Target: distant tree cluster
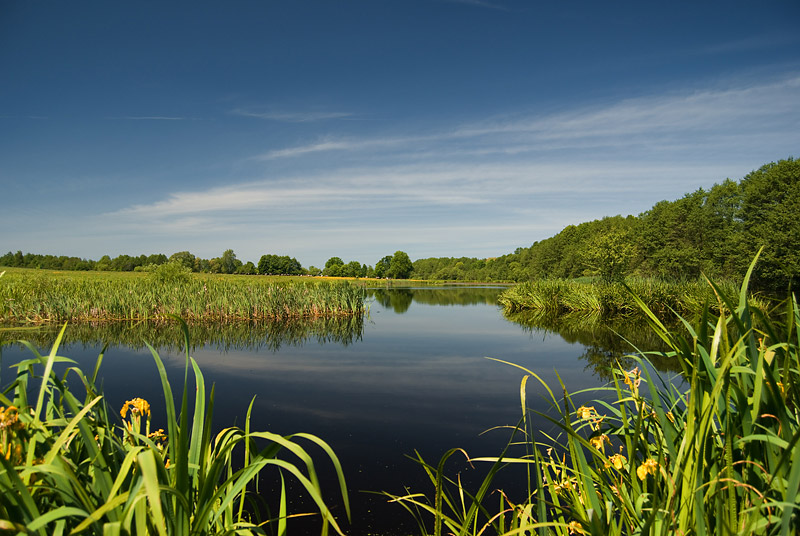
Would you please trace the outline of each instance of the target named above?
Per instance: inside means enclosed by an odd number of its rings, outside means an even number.
[[[390,256],[386,256],[377,261],[375,267],[362,264],[357,261],[351,261],[346,263],[339,257],[331,257],[326,263],[324,269],[320,270],[322,275],[333,277],[357,277],[407,279],[411,276],[413,269],[413,264],[408,254],[402,251],[396,251],[394,255]]]
[[[107,255],[102,256],[98,261],[63,256],[43,255],[28,253],[23,254],[20,250],[15,253],[10,252],[0,257],[0,266],[60,270],[135,271],[151,272],[161,265],[172,263],[179,265],[193,272],[222,273],[256,274],[256,266],[251,262],[244,263],[237,259],[232,249],[227,249],[220,257],[209,259],[203,259],[194,255],[187,251],[177,252],[168,257],[162,254],[131,256],[123,254],[113,258]]]
[[[258,274],[267,275],[302,275],[304,272],[300,263],[294,258],[287,256],[280,256],[272,254],[267,254],[262,256],[258,263],[257,270]]]
[[[10,252],[0,257],[0,266],[61,270],[134,271],[159,272],[159,268],[164,265],[180,266],[184,271],[209,273],[259,275],[322,275],[338,277],[354,277],[359,278],[370,277],[409,278],[414,267],[406,252],[398,251],[392,256],[386,256],[379,260],[374,268],[356,261],[351,261],[345,264],[340,257],[332,257],[326,262],[324,270],[311,266],[306,270],[296,258],[285,255],[264,254],[256,265],[249,261],[245,263],[238,259],[232,249],[228,249],[219,257],[208,259],[197,257],[188,251],[176,252],[168,257],[164,254],[142,255],[135,257],[124,255],[112,258],[106,254],[97,261],[64,256],[42,255],[18,252],[14,253]]]

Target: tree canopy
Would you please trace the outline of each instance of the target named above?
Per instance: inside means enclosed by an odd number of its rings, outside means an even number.
[[[387,277],[398,279],[407,279],[410,277],[413,270],[413,265],[407,253],[398,250],[394,254],[391,259],[389,266],[386,272]]]

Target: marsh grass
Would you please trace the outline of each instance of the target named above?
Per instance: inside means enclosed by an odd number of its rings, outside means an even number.
[[[477,490],[468,490],[459,477],[449,477],[444,464],[456,451],[449,451],[435,467],[418,458],[434,489],[432,497],[422,493],[389,496],[416,516],[422,534],[535,534],[542,535],[693,534],[755,534],[787,536],[800,533],[800,313],[796,299],[787,300],[781,320],[772,320],[748,302],[747,288],[752,266],[742,287],[732,295],[710,281],[716,300],[715,315],[707,305],[695,324],[681,318],[682,330],[667,328],[642,299],[633,298],[668,349],[658,354],[680,364],[683,379],[671,381],[653,372],[645,352],[631,357],[639,363],[632,369],[617,367],[609,387],[593,391],[598,401],[577,407],[574,398],[587,392],[570,394],[562,383],[555,392],[533,371],[507,362],[524,373],[520,386],[522,416],[508,446],[500,456],[471,458],[471,463],[488,463],[491,469]],[[526,401],[529,381],[537,381],[551,402],[552,412],[540,414],[556,428],[550,435],[533,428]],[[516,502],[501,492],[489,495],[500,470],[515,472],[518,481],[527,482],[528,496]]]
[[[348,495],[339,460],[327,444],[315,436],[303,433],[286,436],[250,430],[250,405],[243,429],[232,427],[213,433],[211,427],[215,390],[207,391],[202,373],[189,354],[188,332],[185,328],[186,363],[180,408],[176,409],[173,392],[158,352],[150,348],[163,387],[167,430],[152,430],[150,403],[138,398],[126,402],[119,414],[107,406],[96,383],[103,358],[102,353],[90,375],[72,365],[73,361],[57,355],[66,325],[45,357],[27,342],[33,357],[16,364],[17,378],[0,394],[0,532],[43,535],[90,534],[109,536],[127,534],[189,535],[216,534],[285,534],[289,519],[301,513],[289,511],[289,505],[298,494],[307,495],[319,521],[320,534],[343,531],[324,500],[313,456],[334,466],[345,517],[349,517]],[[263,474],[275,475],[278,484],[272,512],[251,506],[259,501],[259,477]],[[71,392],[66,377],[75,376],[86,390],[84,395]],[[62,379],[54,371],[55,364],[68,365]],[[297,482],[291,493],[287,492],[286,480]],[[193,393],[193,411],[189,393]]]
[[[717,299],[714,289],[704,281],[670,282],[646,278],[629,278],[624,284],[556,279],[534,280],[517,285],[503,292],[498,301],[506,311],[538,310],[550,313],[593,312],[606,316],[625,316],[640,314],[642,310],[637,300],[641,301],[652,311],[660,315],[677,313],[686,314],[700,313],[707,303],[712,310],[718,313],[719,307],[725,305]],[[763,296],[751,295],[751,303],[760,308],[768,307],[768,301]],[[738,289],[732,282],[718,285],[726,295],[735,295]]]
[[[234,322],[364,314],[364,290],[344,282],[318,282],[295,279],[278,282],[276,278],[263,278],[259,276],[243,276],[209,277],[192,274],[165,274],[161,273],[100,276],[96,274],[67,276],[31,270],[18,270],[6,274],[0,285],[0,323],[90,322],[168,320],[176,315],[190,322]]]

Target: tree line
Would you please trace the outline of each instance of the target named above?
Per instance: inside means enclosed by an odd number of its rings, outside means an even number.
[[[463,258],[430,258],[415,260],[413,276],[422,279],[494,281],[521,281],[552,278],[575,278],[590,276],[609,281],[632,276],[652,277],[668,280],[694,280],[703,274],[718,280],[741,280],[760,247],[764,248],[753,275],[753,284],[757,288],[778,290],[800,285],[800,161],[790,158],[762,166],[737,182],[729,179],[708,189],[699,189],[673,201],[660,201],[649,210],[637,216],[613,216],[566,227],[556,235],[506,255],[490,259]]]
[[[10,253],[0,257],[0,266],[71,270],[147,271],[167,262],[175,262],[195,272],[254,274],[315,275],[342,277],[412,278],[430,280],[519,282],[533,279],[595,277],[610,281],[636,276],[676,280],[696,279],[702,274],[718,279],[740,280],[759,248],[764,248],[752,280],[755,286],[766,289],[780,289],[800,284],[800,161],[790,158],[762,166],[737,182],[729,179],[706,190],[701,188],[673,201],[661,201],[637,216],[613,216],[569,226],[554,236],[496,258],[444,257],[419,259],[413,262],[403,250],[381,258],[372,267],[355,260],[345,263],[341,257],[330,257],[323,268],[312,267],[304,268],[294,257],[264,254],[257,264],[241,262],[230,248],[217,258],[202,259],[186,251],[165,255],[103,257],[97,261],[62,256]]]
[[[408,254],[402,251],[398,251],[377,261],[374,267],[354,261],[345,264],[340,257],[330,257],[323,270],[315,267],[304,268],[296,258],[286,255],[266,254],[261,257],[257,265],[250,261],[244,262],[238,259],[232,249],[227,249],[220,257],[205,259],[198,257],[187,251],[177,252],[168,257],[164,254],[141,255],[137,256],[122,255],[112,258],[106,254],[97,261],[75,257],[47,255],[17,252],[9,252],[0,257],[0,266],[58,270],[107,271],[152,271],[162,265],[171,263],[193,272],[254,275],[309,275],[313,276],[391,278],[402,279],[410,277],[413,266]]]
[[[234,274],[257,274],[257,267],[251,262],[244,263],[237,258],[233,250],[227,249],[220,257],[205,259],[198,257],[187,251],[177,252],[168,257],[164,254],[157,254],[133,256],[123,254],[113,258],[107,255],[102,256],[98,261],[76,257],[59,256],[17,252],[9,252],[4,255],[0,256],[0,266],[59,270],[110,271],[151,271],[162,264],[175,263],[195,272]]]

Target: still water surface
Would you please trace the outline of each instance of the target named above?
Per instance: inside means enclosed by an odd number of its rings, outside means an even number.
[[[329,442],[340,457],[352,496],[353,522],[346,531],[351,534],[399,534],[416,526],[402,507],[386,504],[386,498],[365,491],[431,491],[423,471],[407,457],[417,452],[434,465],[448,448],[462,447],[472,456],[498,455],[511,434],[505,429],[482,433],[500,425],[515,425],[520,417],[519,386],[523,373],[518,369],[487,359],[491,357],[519,364],[539,374],[558,392],[558,376],[571,392],[604,384],[603,367],[614,350],[601,346],[591,336],[559,335],[557,329],[536,327],[542,323],[519,317],[508,319],[494,302],[502,287],[393,289],[370,291],[369,314],[362,323],[350,321],[313,326],[207,328],[193,334],[195,346],[191,353],[202,369],[207,385],[216,384],[215,424],[220,427],[242,423],[251,400],[255,395],[252,428],[286,434],[303,431],[315,434]],[[174,387],[183,384],[184,356],[177,346],[180,330],[174,326],[162,329],[121,327],[105,332],[75,326],[68,328],[67,343],[59,353],[77,360],[86,370],[92,368],[104,342],[110,342],[100,373],[109,405],[118,409],[128,398],[141,397],[150,401],[157,422],[164,399],[153,360],[141,340],[157,341]],[[3,350],[2,384],[9,382],[8,364],[29,356],[27,350],[7,345]],[[528,405],[536,410],[548,411],[545,389],[531,381],[528,385]],[[47,334],[39,345],[44,352],[55,335]],[[466,478],[477,478],[481,470],[464,468]],[[508,474],[507,485],[514,488],[514,475]]]

